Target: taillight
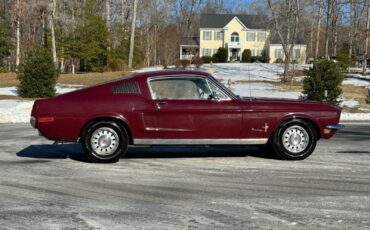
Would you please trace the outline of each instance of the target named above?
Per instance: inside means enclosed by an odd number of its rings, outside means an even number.
[[[41,117],[37,119],[37,122],[40,123],[44,123],[53,122],[54,121],[54,117]]]

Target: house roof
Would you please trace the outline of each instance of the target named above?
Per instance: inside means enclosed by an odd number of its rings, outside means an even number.
[[[226,14],[201,14],[200,19],[200,28],[222,28],[226,26],[234,17],[236,17],[249,29],[267,29],[268,22],[267,21],[267,16],[259,15],[246,15]]]
[[[186,45],[199,46],[200,42],[199,44],[199,39],[201,38],[197,37],[183,37],[181,41],[181,45]]]
[[[281,44],[281,42],[279,36],[277,32],[273,32],[271,35],[270,40],[270,44]],[[295,41],[295,44],[299,45],[303,45],[305,44],[305,40],[303,34],[301,33],[302,34],[297,34]]]

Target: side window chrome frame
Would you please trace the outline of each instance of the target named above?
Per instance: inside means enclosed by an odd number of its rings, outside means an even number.
[[[155,94],[150,83],[151,81],[165,79],[181,79],[181,77],[186,78],[184,79],[193,78],[200,78],[206,81],[208,87],[211,93],[212,92],[213,92],[212,88],[210,87],[210,83],[214,85],[217,88],[223,93],[224,93],[227,98],[228,99],[221,99],[217,101],[227,101],[232,100],[228,93],[224,92],[218,85],[213,83],[212,81],[210,82],[211,79],[208,79],[207,77],[199,75],[164,75],[166,76],[161,76],[149,77],[147,80],[147,84],[151,95],[151,99],[154,100],[192,100],[197,101],[202,100],[202,101],[206,100],[210,100],[205,98],[193,99],[180,99],[182,98],[174,99],[169,99],[171,98],[165,99],[159,99],[155,98]]]

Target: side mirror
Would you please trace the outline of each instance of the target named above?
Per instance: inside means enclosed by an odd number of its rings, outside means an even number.
[[[220,99],[218,95],[214,92],[213,92],[209,95],[208,99],[212,101],[220,101]]]

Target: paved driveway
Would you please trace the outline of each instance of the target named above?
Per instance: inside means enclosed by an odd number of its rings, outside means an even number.
[[[170,147],[140,148],[130,148],[127,157],[115,164],[93,164],[85,162],[79,145],[54,145],[42,138],[27,124],[2,124],[0,128],[0,228],[49,229],[77,228],[82,229],[180,229],[186,228],[217,229],[249,229],[253,228],[272,229],[294,229],[298,228],[317,229],[370,229],[370,124],[349,125],[333,139],[320,141],[316,150],[311,157],[303,161],[292,162],[265,158],[264,152],[256,148]]]

